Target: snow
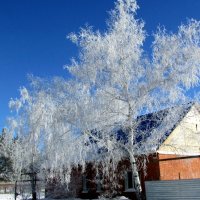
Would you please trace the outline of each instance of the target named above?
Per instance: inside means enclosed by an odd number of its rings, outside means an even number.
[[[14,200],[14,194],[0,194],[0,199],[3,200]],[[18,200],[22,200],[22,198],[20,196],[16,199]]]
[[[0,200],[14,200],[15,198],[14,199],[14,194],[0,194]],[[17,195],[17,200],[31,199],[31,195],[25,195],[27,196],[23,198],[23,197],[19,195],[18,197]],[[45,200],[44,195],[40,195],[41,199],[41,200]]]
[[[14,194],[0,194],[0,200],[14,200]],[[128,200],[128,198],[124,196],[119,196],[121,197],[113,198],[113,200]],[[78,198],[67,198],[65,199],[58,199],[61,200],[82,200]],[[55,199],[47,198],[41,198],[41,200],[53,200]],[[22,197],[19,196],[17,199],[18,200],[23,200]],[[106,200],[106,198],[99,198],[99,200]],[[87,200],[86,198],[85,200]],[[31,200],[31,197],[30,198]]]

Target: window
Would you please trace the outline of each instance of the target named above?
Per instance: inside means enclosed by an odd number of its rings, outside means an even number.
[[[102,177],[101,175],[97,175],[96,177],[97,178],[92,181],[89,179],[88,178],[86,175],[82,175],[82,193],[88,193],[91,189],[91,191],[96,190],[97,193],[101,193],[102,191],[102,185],[101,180],[102,182]]]
[[[88,183],[86,176],[87,175],[83,175],[82,177],[82,181],[83,187],[82,193],[88,193],[88,185],[87,181]]]
[[[125,192],[131,192],[135,191],[134,179],[132,171],[127,171],[125,174]]]
[[[101,182],[102,180],[102,176],[101,175],[97,175],[96,180],[96,190],[97,188],[96,192],[98,193],[102,192],[102,186]]]

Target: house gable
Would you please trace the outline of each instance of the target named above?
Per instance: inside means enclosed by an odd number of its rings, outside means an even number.
[[[196,104],[194,104],[185,115],[183,118],[177,125],[171,133],[166,139],[160,146],[157,151],[158,153],[163,154],[167,154],[188,155],[200,155],[200,114],[199,110],[200,110],[199,106]]]

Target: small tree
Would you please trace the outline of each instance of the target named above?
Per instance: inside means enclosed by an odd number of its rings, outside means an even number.
[[[6,129],[4,128],[0,136],[0,181],[8,181],[12,179],[13,166],[12,165],[11,153],[13,148],[13,144],[12,147],[7,146],[8,141],[8,137]]]
[[[80,165],[81,164],[84,169],[85,161],[87,156],[86,152],[90,150],[86,144],[88,140],[85,136],[81,134],[81,131],[77,124],[81,123],[81,110],[78,109],[78,103],[74,103],[78,95],[83,99],[84,90],[77,85],[69,83],[62,79],[56,78],[48,81],[36,78],[32,80],[32,88],[29,92],[26,88],[20,88],[20,98],[15,100],[10,100],[10,107],[17,110],[17,115],[13,118],[10,119],[10,134],[14,133],[18,135],[18,139],[15,143],[15,151],[12,152],[13,166],[16,177],[19,179],[21,174],[25,171],[30,171],[30,167],[34,169],[39,169],[40,173],[39,175],[46,179],[55,177],[54,175],[60,178],[64,182],[69,183],[70,179],[70,175],[72,168]],[[77,92],[77,95],[73,95],[75,88]],[[77,98],[76,101],[80,103]]]

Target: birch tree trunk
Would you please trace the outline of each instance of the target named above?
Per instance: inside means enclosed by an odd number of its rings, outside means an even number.
[[[138,169],[135,157],[134,155],[130,154],[130,159],[132,171],[133,176],[134,180],[135,190],[136,188],[136,194],[137,200],[141,200],[141,194],[142,190],[141,183],[139,176]]]

